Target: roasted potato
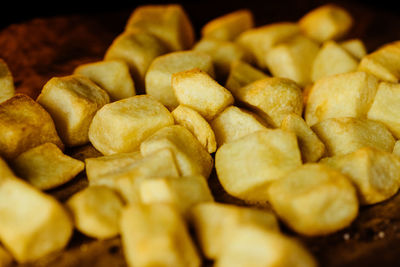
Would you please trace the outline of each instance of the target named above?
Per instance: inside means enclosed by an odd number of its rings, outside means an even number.
[[[12,74],[8,67],[7,63],[4,60],[0,58],[0,103],[5,101],[11,98],[15,93],[14,82]]]
[[[342,47],[355,58],[358,60],[360,60],[367,54],[367,50],[364,43],[361,39],[350,39],[339,43],[341,47]]]

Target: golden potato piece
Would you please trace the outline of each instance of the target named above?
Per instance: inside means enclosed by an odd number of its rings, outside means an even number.
[[[132,204],[123,210],[120,226],[124,253],[129,267],[135,267],[157,266],[174,267],[201,267],[201,259],[190,236],[184,221],[178,211],[170,205],[164,204],[153,204],[149,205],[139,204]]]
[[[126,152],[131,152],[137,149],[142,141],[158,130],[166,126],[174,124],[174,120],[167,108],[151,96],[145,95],[138,95],[111,103],[105,106],[98,111],[94,117],[89,129],[89,138],[94,147],[104,155],[108,155]]]
[[[219,257],[222,251],[230,242],[232,235],[241,228],[246,225],[256,225],[269,230],[279,232],[279,225],[276,216],[270,211],[238,206],[231,204],[226,204],[214,202],[208,202],[206,203],[201,203],[194,206],[190,209],[190,221],[194,228],[197,239],[198,240],[203,253],[208,259],[215,259]]]
[[[1,156],[9,160],[14,158],[26,150],[47,142],[51,142],[57,145],[61,149],[65,148],[58,135],[53,121],[50,115],[43,107],[26,95],[22,94],[16,94],[14,97],[0,104],[0,156]]]
[[[179,105],[173,89],[171,83],[172,74],[183,71],[190,70],[194,68],[198,68],[208,73],[212,77],[214,77],[214,65],[211,56],[201,52],[195,51],[180,51],[171,53],[158,57],[154,60],[149,68],[145,78],[146,82],[146,93],[154,97],[166,106],[170,110],[172,110]]]
[[[14,96],[15,93],[14,82],[12,74],[8,67],[7,63],[2,59],[0,57],[0,103],[5,101],[9,99]]]
[[[220,256],[216,261],[214,267],[233,267],[250,266],[254,267],[279,266],[304,267],[316,267],[317,263],[313,257],[303,246],[300,242],[292,238],[276,232],[270,231],[254,225],[247,225],[235,231],[232,235],[231,241],[224,247]]]
[[[367,54],[367,50],[364,43],[361,39],[350,39],[339,43],[342,48],[343,48],[355,58],[355,59],[360,60]]]
[[[119,234],[119,220],[123,207],[123,203],[120,197],[110,188],[102,186],[90,186],[76,193],[69,198],[66,204],[73,216],[74,224],[79,231],[88,236],[99,239],[104,239],[111,238]]]
[[[310,128],[306,123],[302,117],[296,114],[292,113],[287,116],[282,122],[281,129],[290,131],[296,134],[301,154],[304,163],[309,162],[315,162],[319,160],[323,156],[325,152],[325,146],[314,132]]]
[[[246,105],[249,109],[257,114],[262,118],[270,125],[274,127],[280,127],[282,121],[288,114],[293,113],[300,115],[302,114],[303,106],[303,100],[302,91],[295,82],[285,78],[272,77],[256,81],[238,90],[234,95],[238,100]]]
[[[17,175],[26,180],[35,187],[42,190],[45,190],[57,187],[71,180],[84,169],[84,163],[78,160],[72,158],[66,155],[53,143],[45,143],[22,153],[12,161],[12,165]]]
[[[386,200],[396,194],[400,185],[400,159],[389,152],[382,151],[371,147],[365,147],[349,154],[337,156],[329,158],[325,158],[320,162],[336,169],[348,177],[357,188],[360,201],[361,204],[374,204]]]
[[[13,263],[13,259],[10,253],[4,249],[0,243],[0,266],[5,267],[11,267]]]
[[[256,115],[242,108],[234,106],[228,106],[224,111],[219,114],[210,122],[211,126],[214,131],[217,141],[218,147],[222,146],[224,143],[228,143],[236,140],[247,135],[260,130],[266,130],[267,126],[265,122],[260,118]]]
[[[356,190],[348,178],[339,172],[323,164],[313,163],[307,163],[298,168],[288,172],[285,176],[271,184],[268,190],[268,197],[273,208],[281,219],[291,228],[298,233],[309,236],[314,236],[330,234],[346,227],[355,219],[358,213],[358,202]]]
[[[135,89],[134,82],[129,71],[129,67],[124,61],[118,60],[108,60],[106,61],[101,61],[84,64],[78,66],[74,71],[75,74],[79,74],[85,76],[94,82],[98,85],[108,93],[112,101],[114,101],[130,97],[136,95]]]
[[[394,145],[392,153],[397,156],[400,156],[400,140],[398,140],[394,143],[396,144]]]
[[[215,165],[218,178],[225,191],[235,197],[251,202],[263,202],[267,201],[267,197],[266,193],[269,185],[272,181],[279,179],[288,171],[301,165],[301,157],[296,137],[294,133],[278,129],[273,130],[266,130],[253,133],[229,143],[226,143],[217,150],[215,158]]]
[[[364,72],[352,72],[326,77],[319,80],[314,84],[309,93],[305,110],[305,119],[308,125],[312,126],[317,123],[326,119],[340,117],[344,117],[365,118],[375,96],[378,85],[378,81],[374,76]]]
[[[328,156],[342,155],[353,152],[363,147],[371,147],[390,152],[393,150],[395,140],[390,132],[382,123],[370,120],[347,117],[337,118],[327,119],[316,124],[312,128],[313,130],[325,145]]]
[[[210,155],[193,135],[184,127],[180,125],[174,125],[172,126],[164,127],[142,142],[140,146],[140,150],[143,156],[148,155],[160,149],[167,148],[171,149],[175,156],[178,168],[183,176],[188,176],[198,174],[200,174],[207,178],[209,177],[213,166],[213,159]]]
[[[237,42],[249,51],[252,55],[256,62],[257,66],[263,69],[267,68],[265,57],[267,53],[271,48],[273,46],[279,43],[288,39],[293,36],[297,35],[300,31],[299,27],[297,23],[287,22],[280,22],[278,23],[274,23],[259,27],[247,30],[240,34],[236,40]]]
[[[210,125],[198,112],[191,108],[183,105],[179,105],[178,107],[173,110],[172,114],[176,123],[183,126],[189,130],[198,140],[205,149],[210,153],[215,152],[217,145],[214,132]]]
[[[288,40],[272,47],[267,53],[265,58],[267,66],[273,76],[291,79],[303,87],[311,83],[311,73],[314,60],[319,50],[319,45],[311,39],[299,34]]]
[[[79,75],[72,75],[63,77],[53,77],[46,83],[36,101],[43,106],[50,114],[54,120],[58,132],[64,143],[68,146],[76,146],[85,144],[89,142],[88,133],[89,127],[95,114],[101,107],[109,102],[109,97],[106,92],[86,77]]]
[[[145,5],[135,8],[128,20],[126,26],[126,31],[137,28],[141,29],[150,33],[158,38],[167,46],[169,50],[175,51],[180,50],[185,50],[191,48],[195,40],[194,29],[188,16],[182,6],[177,4],[167,4],[165,5]]]
[[[176,73],[172,75],[172,86],[179,103],[190,107],[199,112],[206,120],[211,120],[219,113],[234,102],[234,98],[230,92],[222,86],[217,83],[214,79],[205,72],[197,68],[190,70]]]
[[[341,7],[337,6],[333,4],[328,4],[319,7],[311,11],[306,14],[299,20],[299,24],[302,32],[311,38],[321,43],[328,40],[335,40],[341,38],[347,34],[351,28],[353,24],[353,19],[351,15],[348,11]]]
[[[316,57],[312,66],[311,77],[312,81],[314,82],[321,78],[338,74],[356,71],[358,66],[358,61],[348,52],[340,45],[334,41],[330,40],[323,43],[323,44]]]

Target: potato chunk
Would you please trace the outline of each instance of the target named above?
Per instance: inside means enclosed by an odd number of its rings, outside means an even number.
[[[198,240],[203,253],[208,259],[216,259],[221,253],[225,246],[229,245],[232,235],[245,225],[258,225],[263,228],[273,231],[279,232],[279,226],[277,218],[272,212],[248,207],[243,207],[230,204],[225,204],[214,202],[196,204],[190,211],[190,221],[194,228]]]
[[[128,65],[124,61],[118,60],[109,60],[107,61],[101,61],[84,64],[78,66],[74,71],[75,74],[79,74],[85,76],[94,82],[98,85],[108,93],[112,101],[114,101],[133,96],[136,94],[135,89],[134,82],[130,74]]]
[[[395,155],[400,157],[400,140],[398,140],[394,143],[396,144],[394,145],[392,153]]]
[[[120,197],[110,188],[102,186],[90,186],[76,193],[68,199],[67,206],[72,213],[75,225],[78,230],[87,236],[99,239],[106,239],[119,235],[119,220],[123,207],[123,203]]]
[[[107,105],[100,109],[94,117],[89,130],[89,139],[95,148],[105,155],[109,155],[118,153],[129,152],[136,150],[142,141],[158,130],[166,126],[174,124],[174,119],[166,107],[152,97],[145,95],[140,95],[117,101]]]
[[[0,155],[6,159],[13,159],[21,153],[31,148],[47,142],[51,142],[57,145],[61,149],[65,148],[57,133],[53,120],[47,111],[43,107],[26,95],[22,94],[18,94],[10,99],[0,104]]]
[[[347,117],[343,117],[339,118],[327,119],[317,124],[312,127],[313,130],[325,145],[328,156],[342,155],[353,152],[363,147],[372,147],[386,151],[391,152],[394,146],[395,140],[390,132],[382,123],[365,119],[359,119]]]
[[[367,50],[364,43],[361,39],[349,39],[339,43],[341,47],[342,47],[355,58],[358,60],[360,60],[367,54]]]
[[[281,219],[292,229],[301,234],[309,236],[325,235],[335,232],[348,226],[356,217],[358,213],[358,202],[356,190],[347,177],[335,170],[323,164],[309,163],[289,172],[285,176],[271,184],[268,190],[268,194],[271,205]]]
[[[181,174],[185,176],[200,174],[207,178],[209,177],[213,166],[213,159],[194,136],[185,127],[178,125],[164,127],[142,142],[140,148],[142,155],[145,156],[163,148],[168,148],[172,150],[175,156],[177,164]]]
[[[9,70],[8,66],[4,60],[0,58],[0,103],[5,101],[9,99],[14,96],[15,92],[14,83],[13,77],[10,70]]]
[[[321,121],[329,118],[344,117],[365,118],[375,96],[378,85],[378,81],[374,76],[364,72],[352,72],[350,73],[340,74],[324,78],[319,80],[314,84],[309,93],[307,103],[305,109],[305,119],[308,125],[312,126]]]
[[[349,154],[332,157],[323,159],[321,162],[331,167],[336,169],[351,179],[351,180],[358,190],[360,202],[362,204],[374,204],[386,200],[396,194],[400,185],[400,159],[388,152],[369,147],[365,147]]]
[[[201,260],[190,236],[184,221],[178,211],[170,205],[164,204],[153,204],[149,205],[137,204],[132,204],[123,210],[120,226],[121,230],[123,249],[127,260],[128,266],[135,267],[157,266],[176,267],[201,267]]]
[[[13,259],[10,253],[3,248],[3,247],[0,243],[0,266],[5,267],[11,267],[13,264]]]
[[[301,158],[295,134],[284,130],[276,129],[255,132],[230,143],[226,143],[217,150],[215,160],[215,165],[218,178],[225,191],[235,197],[252,202],[263,202],[267,201],[267,197],[266,193],[269,185],[272,181],[279,179],[288,171],[301,165]]]
[[[176,109],[173,110],[172,114],[174,118],[176,123],[183,126],[189,130],[198,140],[205,149],[210,153],[215,152],[217,145],[214,132],[210,125],[198,112],[191,108],[183,105],[179,105]]]
[[[190,70],[194,68],[198,68],[208,73],[212,77],[214,77],[214,65],[211,56],[201,52],[195,51],[180,51],[167,54],[156,58],[152,63],[146,75],[146,93],[154,97],[166,106],[170,110],[172,110],[179,105],[173,89],[171,83],[172,74],[183,71]]]
[[[57,146],[52,143],[45,143],[22,153],[11,162],[18,176],[26,180],[35,187],[42,190],[45,190],[57,187],[71,180],[84,169],[84,163],[68,156],[64,154]]]
[[[36,101],[43,106],[50,114],[54,120],[58,132],[64,143],[68,146],[76,146],[85,144],[89,142],[88,133],[89,127],[95,114],[101,107],[109,102],[109,95],[102,89],[87,78],[80,75],[72,75],[63,77],[54,77],[46,83]]]
[[[226,89],[215,81],[211,76],[197,68],[190,70],[176,73],[172,75],[172,86],[179,103],[190,107],[199,112],[206,120],[211,120],[219,113],[234,102],[232,94]]]

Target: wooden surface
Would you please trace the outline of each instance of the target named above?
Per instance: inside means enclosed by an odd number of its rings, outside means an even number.
[[[116,12],[47,17],[43,19],[38,18],[22,23],[8,26],[0,32],[0,55],[8,64],[14,76],[17,91],[36,97],[47,80],[54,76],[70,75],[74,68],[80,64],[102,59],[105,51],[115,37],[122,31],[128,17],[134,7]],[[318,260],[321,266],[400,266],[400,193],[390,200],[373,206],[361,208],[359,216],[350,227],[332,235],[314,238],[299,237],[283,226],[285,232],[302,240]],[[216,5],[211,1],[194,1],[184,5],[198,33],[203,24],[215,17],[240,8],[248,8],[253,11],[257,25],[281,21],[295,21],[308,11],[327,1],[291,1],[283,0],[278,3],[264,4],[259,1],[233,1],[228,5]],[[65,251],[53,254],[33,263],[21,265],[33,267],[40,266],[52,267],[71,266],[126,266],[119,238],[103,241],[95,241],[76,232]],[[355,25],[349,37],[362,38],[370,52],[385,43],[400,39],[400,17],[394,12],[377,10],[355,3],[332,1],[339,3],[350,11],[355,19]],[[75,192],[87,186],[87,181],[83,173],[75,179],[62,187],[48,192],[63,202]],[[217,201],[244,205],[241,201],[226,195],[214,174],[210,179],[209,184]],[[96,152],[89,147],[70,149],[69,154],[81,159]],[[210,266],[211,262],[205,262],[205,266]]]

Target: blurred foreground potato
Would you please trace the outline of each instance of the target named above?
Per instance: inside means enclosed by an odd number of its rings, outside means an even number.
[[[13,263],[13,259],[11,255],[8,251],[6,251],[4,247],[0,244],[0,266],[5,267],[11,267]]]
[[[9,160],[14,158],[24,151],[44,143],[49,142],[56,144],[59,148],[63,150],[64,146],[57,133],[53,120],[47,111],[40,105],[29,97],[23,94],[18,94],[10,99],[0,104],[0,156],[1,156]]]
[[[358,202],[356,190],[346,176],[335,170],[323,164],[309,163],[291,171],[271,184],[268,191],[269,200],[273,208],[281,219],[291,228],[297,232],[304,235],[311,236],[326,235],[335,232],[348,226],[356,217],[358,213]]]
[[[0,103],[5,101],[11,98],[15,93],[14,82],[12,74],[9,69],[8,66],[4,60],[0,58]]]

